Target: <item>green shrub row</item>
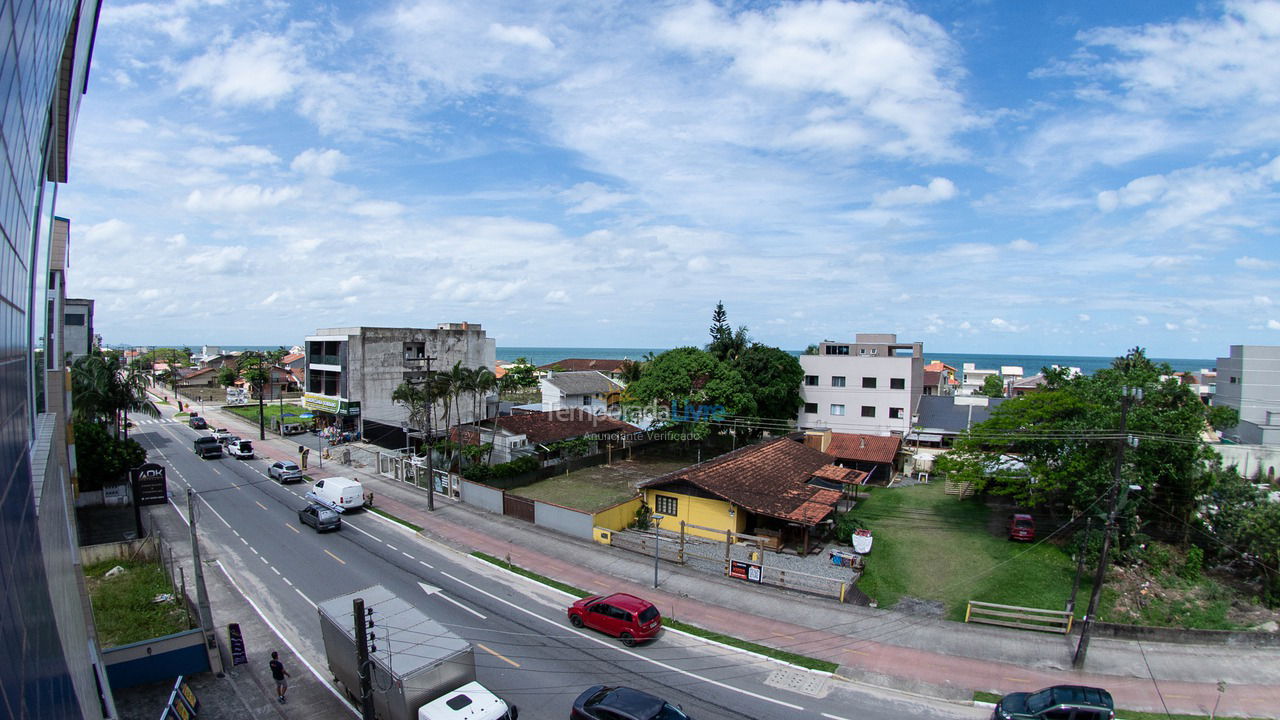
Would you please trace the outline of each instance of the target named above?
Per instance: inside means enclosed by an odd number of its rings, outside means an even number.
[[[466,479],[479,482],[487,480],[501,480],[537,470],[541,464],[536,456],[526,456],[509,462],[491,466],[485,465],[473,465],[464,469],[462,473]]]

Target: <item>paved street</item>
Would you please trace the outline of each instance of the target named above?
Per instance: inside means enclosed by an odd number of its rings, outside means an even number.
[[[179,500],[189,485],[199,493],[198,518],[210,582],[225,582],[247,599],[269,630],[249,641],[250,654],[261,672],[262,656],[278,643],[267,634],[279,634],[291,647],[296,664],[311,664],[313,677],[297,683],[286,710],[320,717],[346,710],[324,687],[326,674],[314,602],[380,582],[475,644],[482,682],[521,707],[522,717],[564,717],[577,692],[594,683],[621,683],[648,690],[681,704],[696,717],[849,717],[850,708],[858,708],[858,717],[899,717],[905,701],[915,717],[977,717],[982,713],[970,708],[888,698],[824,677],[782,668],[779,664],[670,631],[655,643],[628,651],[615,640],[569,627],[563,614],[567,596],[528,582],[418,536],[369,512],[348,515],[342,532],[320,535],[297,522],[295,510],[304,505],[305,484],[283,487],[264,476],[267,460],[200,460],[190,450],[190,441],[201,434],[178,423],[155,422],[139,426],[134,435],[158,461],[170,467],[171,494]],[[153,516],[171,540],[184,534],[185,503],[154,509]],[[800,686],[802,693],[769,685]],[[441,591],[426,594],[422,581]],[[269,454],[270,444],[257,444]],[[217,622],[243,622],[240,617]]]

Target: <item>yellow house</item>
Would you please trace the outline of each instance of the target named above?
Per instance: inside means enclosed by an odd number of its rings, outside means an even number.
[[[686,528],[687,533],[722,540],[726,530],[740,533],[776,536],[781,545],[794,545],[807,550],[814,530],[834,513],[844,484],[855,484],[867,475],[863,472],[834,466],[832,457],[791,438],[782,438],[744,448],[646,482],[640,488],[651,511],[663,518],[657,522],[661,529],[678,532],[681,521],[698,528]]]

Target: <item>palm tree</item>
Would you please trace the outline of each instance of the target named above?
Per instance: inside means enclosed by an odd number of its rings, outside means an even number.
[[[136,362],[117,374],[119,383],[118,387],[123,413],[124,439],[128,439],[128,415],[130,410],[143,413],[151,417],[158,417],[162,414],[147,394],[148,378],[146,371]]]

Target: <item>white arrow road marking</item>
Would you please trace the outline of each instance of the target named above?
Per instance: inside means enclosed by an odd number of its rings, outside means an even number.
[[[488,618],[485,615],[471,608],[466,605],[451,598],[444,594],[441,588],[421,582],[418,583],[425,593],[430,596],[436,596],[451,603],[483,620]]]

